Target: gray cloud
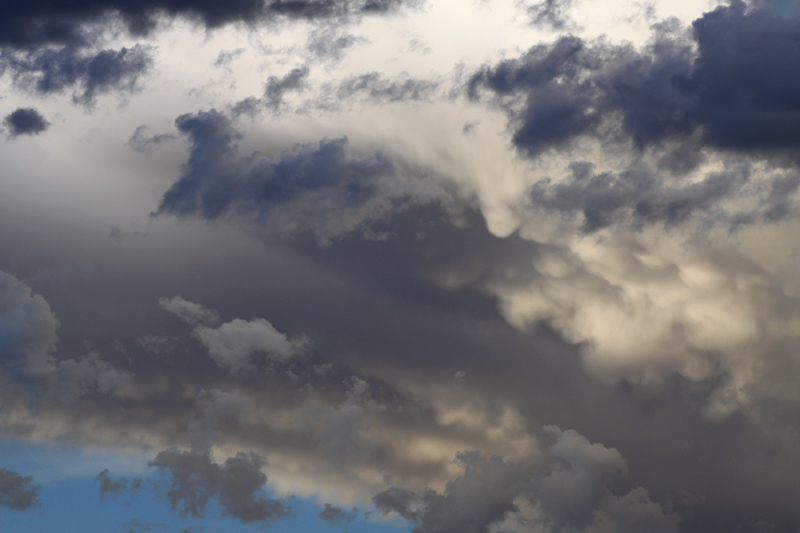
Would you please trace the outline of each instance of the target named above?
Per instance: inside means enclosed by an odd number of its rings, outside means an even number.
[[[212,220],[234,215],[257,223],[276,233],[289,234],[311,230],[323,245],[348,233],[386,218],[405,207],[428,203],[442,198],[443,193],[437,184],[423,178],[403,176],[392,159],[380,152],[360,157],[350,156],[347,138],[321,140],[318,145],[300,145],[281,154],[280,159],[272,160],[257,154],[253,157],[239,157],[236,142],[238,135],[228,117],[213,110],[179,117],[176,121],[179,130],[190,138],[192,149],[180,179],[164,194],[156,214],[197,215]]]
[[[340,100],[346,100],[358,96],[363,96],[375,102],[395,102],[425,100],[431,97],[433,93],[438,87],[438,83],[431,81],[417,79],[404,76],[394,80],[388,79],[375,71],[351,77],[341,82],[337,90],[337,95]]]
[[[574,25],[569,12],[579,0],[543,0],[534,3],[530,2],[520,2],[529,18],[532,25],[549,29],[556,31],[563,30]]]
[[[6,116],[3,123],[9,131],[9,136],[14,137],[25,135],[37,135],[46,131],[50,124],[35,108],[19,108]]]
[[[143,489],[143,479],[136,477],[131,479],[121,478],[114,479],[111,475],[109,469],[103,469],[96,477],[96,481],[99,485],[98,489],[101,501],[109,497],[114,497],[124,493],[129,493],[134,494]]]
[[[151,47],[138,44],[132,47],[115,50],[108,49],[92,54],[73,47],[51,48],[24,52],[4,51],[0,52],[0,69],[9,69],[16,84],[41,94],[60,93],[70,88],[77,87],[73,95],[73,102],[86,106],[93,106],[98,96],[112,91],[131,92],[136,90],[140,77],[150,69],[153,63]]]
[[[146,132],[149,126],[143,125],[139,125],[136,129],[126,144],[134,150],[140,152],[148,152],[174,140],[176,136],[172,134],[157,134],[147,137]]]
[[[644,489],[637,487],[618,497],[609,490],[612,483],[627,472],[627,464],[617,450],[591,443],[583,436],[571,430],[563,431],[553,425],[542,429],[542,436],[552,439],[544,464],[530,465],[508,463],[499,457],[484,459],[476,452],[463,452],[456,457],[465,474],[448,482],[443,495],[430,488],[418,493],[395,486],[375,496],[373,502],[383,512],[394,511],[417,525],[419,533],[446,533],[460,531],[471,533],[486,533],[494,525],[509,522],[513,515],[529,527],[537,524],[551,531],[590,531],[603,530],[626,531],[678,532],[679,517],[665,512],[659,504],[653,503]],[[540,512],[537,516],[521,517],[520,497],[530,500]]]
[[[119,14],[133,34],[147,34],[155,28],[158,16],[181,16],[199,21],[208,28],[214,28],[233,22],[254,22],[270,19],[341,19],[353,16],[388,13],[405,6],[416,7],[419,3],[415,0],[361,0],[353,1],[301,0],[295,1],[273,0],[238,0],[222,4],[208,0],[191,0],[176,3],[164,0],[124,1],[102,0],[98,1],[84,0],[65,4],[52,2],[48,0],[36,0],[23,4],[0,5],[0,44],[22,48],[54,43],[71,45],[84,44],[92,38],[92,31],[87,25],[102,23],[112,14]]]
[[[348,50],[357,44],[365,42],[365,39],[347,33],[341,32],[333,27],[325,27],[316,29],[310,33],[305,46],[307,52],[314,58],[321,61],[325,61],[336,62],[340,61]]]
[[[322,511],[318,512],[320,517],[327,522],[338,524],[345,524],[353,521],[356,517],[356,508],[349,512],[342,509],[336,506],[326,503]]]
[[[236,518],[245,524],[257,522],[267,523],[290,516],[292,512],[281,500],[269,499],[262,494],[267,479],[262,469],[267,463],[260,455],[240,453],[228,459],[221,465],[213,462],[208,454],[196,453],[171,449],[160,452],[149,464],[158,469],[162,476],[162,483],[165,490],[164,495],[169,502],[172,509],[178,511],[181,516],[200,517],[204,515],[207,504],[211,499],[216,499],[223,514]]]
[[[795,48],[797,8],[779,0],[762,0],[747,10],[741,0],[718,8],[695,21],[690,34],[674,20],[656,25],[652,40],[644,50],[636,51],[630,47],[587,43],[575,37],[563,37],[551,45],[536,45],[520,58],[481,69],[469,82],[470,95],[477,98],[478,88],[486,88],[500,98],[519,97],[525,101],[522,112],[510,111],[515,144],[532,158],[550,148],[564,148],[581,135],[605,135],[601,126],[610,114],[619,115],[623,133],[639,148],[655,145],[674,138],[687,138],[698,129],[702,129],[701,141],[708,146],[721,149],[755,150],[788,148],[797,145],[794,127],[796,101],[781,87],[792,87],[798,75],[796,65],[790,61]]]
[[[12,470],[0,468],[0,508],[8,508],[20,511],[26,510],[31,507],[40,505],[39,496],[40,487],[33,484],[33,477],[29,476],[24,476]]]
[[[274,76],[270,76],[266,84],[264,96],[265,103],[273,112],[277,112],[281,107],[283,103],[283,98],[286,93],[302,91],[306,86],[306,80],[309,74],[309,69],[305,66],[293,69],[287,74],[281,78]]]

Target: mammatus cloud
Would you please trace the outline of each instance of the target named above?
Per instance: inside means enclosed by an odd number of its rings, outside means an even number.
[[[234,217],[255,223],[272,232],[284,235],[307,231],[315,233],[321,244],[329,244],[332,240],[386,218],[408,206],[423,205],[444,198],[443,191],[438,184],[423,176],[406,176],[394,161],[381,152],[360,156],[350,155],[348,138],[322,140],[316,145],[299,145],[273,159],[258,154],[248,157],[239,156],[236,141],[239,136],[228,117],[215,110],[191,115],[183,115],[176,120],[177,129],[189,137],[192,147],[181,177],[163,196],[156,215],[199,216],[211,220]]]
[[[509,463],[496,456],[485,460],[478,452],[463,452],[456,457],[465,470],[463,475],[447,483],[444,494],[428,488],[420,492],[394,487],[374,496],[375,505],[384,512],[394,511],[417,525],[418,533],[447,533],[457,531],[473,533],[486,533],[494,525],[510,525],[516,520],[518,525],[553,531],[639,531],[678,532],[679,517],[668,513],[658,504],[652,502],[644,489],[637,487],[620,497],[611,492],[610,485],[626,473],[627,465],[617,450],[592,443],[573,430],[562,431],[553,425],[542,429],[542,435],[552,441],[541,464],[521,465]],[[526,517],[519,506],[524,498],[538,511]]]
[[[23,476],[12,470],[0,468],[0,508],[7,508],[22,511],[34,506],[40,505],[39,496],[40,487],[33,484],[33,477],[29,476]]]
[[[35,108],[19,108],[6,116],[3,123],[9,131],[10,137],[15,137],[25,135],[37,135],[46,131],[50,124]]]

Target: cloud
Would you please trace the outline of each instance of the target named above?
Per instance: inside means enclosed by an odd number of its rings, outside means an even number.
[[[396,80],[388,79],[378,72],[369,72],[369,73],[353,76],[341,82],[337,90],[337,95],[340,100],[347,100],[361,94],[374,102],[396,102],[426,100],[430,98],[438,86],[436,82],[412,78],[405,74]]]
[[[31,289],[9,274],[0,271],[0,351],[3,355],[0,368],[9,377],[28,388],[29,392],[39,395],[54,395],[60,402],[70,402],[87,393],[107,394],[127,385],[131,379],[131,375],[103,360],[94,351],[79,359],[56,360],[54,356],[59,324],[48,303],[40,295],[31,295]]]
[[[627,531],[677,532],[679,517],[665,512],[659,504],[652,502],[644,489],[637,487],[620,497],[611,492],[610,486],[627,473],[627,463],[616,449],[590,443],[586,438],[572,430],[563,431],[553,425],[542,428],[542,436],[551,441],[542,465],[511,464],[496,456],[484,460],[478,452],[463,452],[457,455],[457,461],[464,469],[464,474],[447,483],[444,494],[429,488],[419,492],[393,487],[376,495],[373,500],[377,508],[385,513],[394,512],[417,525],[418,533],[446,533],[456,531],[483,533],[511,518],[516,518],[531,527],[536,526],[552,531]],[[530,516],[521,516],[522,498],[531,501],[536,511]]]
[[[214,325],[218,323],[220,319],[219,315],[216,311],[206,308],[199,304],[184,299],[178,296],[171,298],[159,298],[158,303],[161,308],[177,316],[192,326],[203,324],[208,325]]]
[[[78,87],[73,94],[74,103],[90,107],[94,105],[98,96],[111,92],[134,92],[137,88],[140,77],[150,70],[153,63],[153,49],[149,46],[137,44],[129,48],[124,47],[118,50],[107,49],[93,54],[84,52],[74,47],[46,48],[36,51],[14,52],[0,51],[0,69],[9,69],[17,85],[40,94],[60,93],[72,87]]]
[[[543,0],[535,3],[530,3],[520,2],[530,19],[530,23],[535,26],[557,31],[563,30],[574,25],[569,12],[579,0]]]
[[[297,145],[274,159],[258,154],[248,157],[238,156],[236,141],[239,137],[228,118],[215,110],[191,115],[183,115],[176,120],[177,128],[189,137],[192,147],[181,177],[163,196],[156,215],[168,214],[181,216],[194,215],[213,220],[233,215],[256,224],[271,232],[287,235],[305,231],[313,231],[323,246],[357,229],[362,229],[409,206],[427,204],[443,198],[444,194],[439,185],[424,177],[405,176],[390,157],[380,152],[359,157],[349,154],[347,138],[325,139],[316,144]]]
[[[266,84],[264,96],[266,105],[274,112],[277,112],[281,107],[283,103],[283,97],[286,93],[302,91],[306,86],[306,80],[309,75],[309,69],[306,66],[295,68],[281,78],[274,76],[270,76]]]
[[[307,352],[313,344],[306,336],[302,335],[291,338],[275,329],[271,323],[264,319],[254,319],[250,321],[235,319],[215,327],[211,327],[219,322],[219,314],[178,296],[170,299],[163,298],[159,299],[159,305],[164,309],[178,316],[190,325],[195,326],[193,334],[206,348],[218,365],[228,370],[235,375],[242,375],[253,370],[257,356],[262,356],[271,361],[284,361]]]
[[[310,33],[307,41],[305,47],[310,56],[320,61],[325,61],[336,62],[341,61],[348,50],[357,44],[364,43],[366,39],[342,32],[333,27],[323,27],[314,30]]]
[[[790,149],[798,145],[798,101],[792,90],[800,80],[800,71],[794,59],[800,10],[791,1],[771,0],[755,1],[749,9],[742,0],[736,0],[699,17],[688,31],[675,20],[655,24],[651,42],[640,51],[630,46],[585,41],[573,36],[562,37],[553,43],[536,45],[518,59],[510,59],[481,69],[470,78],[467,92],[476,99],[481,89],[487,89],[509,113],[514,143],[525,155],[534,158],[551,149],[569,149],[578,138],[589,136],[614,141],[618,132],[640,150],[678,139],[693,140],[713,149],[753,151]]]
[[[143,485],[143,479],[136,477],[130,480],[123,478],[113,479],[108,469],[103,469],[96,477],[96,482],[100,484],[98,488],[101,500],[105,500],[108,496],[116,496],[123,493],[129,493],[134,494],[142,489]]]
[[[172,141],[175,139],[175,135],[171,134],[158,134],[147,137],[145,133],[148,128],[146,125],[139,125],[136,129],[126,144],[136,151],[141,152],[147,152],[157,148],[164,144]]]
[[[202,326],[195,329],[194,334],[207,348],[212,358],[222,367],[227,369],[234,374],[242,374],[252,370],[253,358],[261,353],[269,359],[282,361],[303,353],[310,347],[310,341],[305,337],[289,338],[275,329],[269,322],[263,319],[254,319],[249,322],[238,318],[214,328]]]
[[[39,496],[40,487],[33,484],[33,477],[29,476],[23,476],[12,470],[0,468],[0,508],[8,508],[21,511],[40,505]]]
[[[0,271],[0,351],[3,355],[1,363],[3,371],[18,379],[39,378],[46,378],[54,373],[56,363],[51,354],[56,347],[58,323],[47,302],[40,295],[31,295],[31,289],[9,274]]]
[[[347,512],[340,508],[326,502],[322,511],[319,512],[319,517],[328,522],[336,524],[345,524],[354,520],[356,516],[356,512],[355,507],[351,512]]]
[[[86,43],[92,36],[90,25],[105,22],[109,15],[119,14],[132,34],[149,34],[156,26],[158,16],[174,17],[179,16],[200,21],[206,28],[215,28],[234,22],[255,23],[269,19],[332,19],[392,12],[404,6],[416,7],[418,2],[414,0],[358,0],[354,1],[302,0],[288,2],[283,0],[238,0],[222,4],[206,0],[194,0],[176,3],[165,0],[124,1],[104,0],[95,1],[83,0],[55,6],[47,0],[34,0],[23,4],[3,4],[0,9],[0,45],[22,48],[53,44],[77,45]]]
[[[229,458],[222,465],[212,462],[210,455],[170,449],[161,452],[148,464],[158,469],[162,476],[161,485],[172,509],[179,512],[182,517],[191,516],[195,518],[204,516],[209,500],[216,499],[223,515],[234,517],[245,524],[260,522],[267,523],[290,516],[292,512],[282,501],[267,498],[262,493],[268,477],[261,471],[266,464],[263,457],[253,453],[241,453]]]
[[[37,135],[46,131],[50,124],[35,108],[19,108],[6,116],[3,123],[9,131],[9,136],[14,137],[25,135]]]

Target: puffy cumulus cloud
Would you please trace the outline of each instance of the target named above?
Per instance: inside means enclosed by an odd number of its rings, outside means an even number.
[[[517,523],[527,525],[525,530],[574,531],[627,531],[677,532],[678,517],[669,513],[659,504],[651,501],[647,492],[639,486],[621,496],[611,491],[614,481],[626,475],[627,463],[616,449],[590,443],[586,438],[572,430],[563,431],[554,426],[546,426],[541,433],[543,438],[550,441],[546,456],[534,464],[514,464],[496,456],[486,459],[476,452],[461,452],[456,460],[464,469],[464,474],[448,482],[443,494],[429,488],[418,492],[395,486],[376,495],[372,501],[383,513],[394,512],[419,526],[414,531],[425,533],[462,531],[472,533],[482,533],[490,531],[500,524]],[[521,506],[523,499],[533,505]]]
[[[12,470],[0,468],[0,508],[7,508],[22,511],[34,506],[40,505],[39,495],[40,486],[33,484],[33,477],[29,476],[24,476]]]
[[[179,512],[181,516],[202,517],[210,500],[216,500],[223,514],[237,519],[246,524],[258,522],[267,523],[290,516],[292,512],[282,501],[268,498],[262,494],[268,477],[261,471],[266,465],[265,459],[256,453],[239,453],[234,457],[230,457],[222,464],[215,463],[209,454],[169,449],[159,453],[149,464],[159,470],[161,477],[160,483],[164,490],[163,494],[169,502],[172,509]]]
[[[34,51],[0,51],[0,70],[9,70],[16,85],[42,95],[60,93],[75,87],[73,94],[73,103],[90,107],[94,105],[98,96],[111,92],[134,92],[138,87],[139,80],[152,66],[153,47],[137,44],[132,47],[116,50],[108,49],[93,53],[72,47],[54,48],[46,48]]]
[[[50,124],[35,108],[19,108],[6,116],[3,123],[9,131],[10,137],[15,137],[25,135],[37,135],[46,131]]]
[[[290,2],[282,0],[238,0],[222,3],[206,0],[193,0],[174,2],[166,0],[125,1],[109,0],[82,0],[65,4],[48,0],[36,0],[22,4],[6,2],[0,6],[0,45],[21,48],[52,44],[82,45],[93,38],[91,25],[106,23],[110,15],[121,15],[132,34],[147,34],[154,29],[160,16],[174,17],[179,16],[200,21],[206,28],[214,28],[234,22],[255,23],[269,19],[344,19],[354,16],[392,12],[405,6],[415,7],[420,3],[415,0],[359,0],[353,1],[303,0]]]
[[[159,298],[159,305],[195,327],[192,333],[206,348],[218,365],[228,370],[233,374],[240,375],[251,371],[255,368],[256,358],[261,355],[268,361],[284,361],[307,352],[313,344],[309,338],[303,335],[292,337],[280,332],[267,320],[258,318],[251,320],[235,319],[215,327],[211,327],[219,322],[219,314],[178,296],[171,299]]]
[[[156,213],[181,216],[196,215],[211,220],[234,216],[258,224],[269,231],[281,234],[313,231],[322,245],[351,232],[387,218],[404,208],[426,204],[446,198],[442,187],[419,170],[410,169],[405,171],[381,151],[361,157],[350,155],[347,138],[321,140],[318,145],[299,145],[274,160],[257,153],[243,158],[238,155],[236,141],[239,137],[231,122],[225,115],[214,110],[191,115],[183,115],[176,120],[177,128],[189,137],[192,147],[181,177],[164,195]]]
[[[222,367],[227,369],[233,373],[243,373],[253,369],[252,362],[253,358],[259,354],[265,355],[268,359],[285,360],[306,351],[311,343],[304,337],[290,339],[284,334],[278,331],[266,319],[255,319],[248,321],[241,319],[234,319],[233,321],[222,324],[218,328],[200,327],[196,329],[194,333],[197,337],[207,348],[211,357]]]

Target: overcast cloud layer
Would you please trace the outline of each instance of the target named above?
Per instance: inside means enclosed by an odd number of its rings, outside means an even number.
[[[133,473],[117,464],[98,463],[92,473],[100,503],[153,496],[179,519],[202,519],[214,508],[246,531],[299,519],[293,497],[318,502],[314,516],[334,528],[393,523],[420,533],[799,531],[800,467],[800,241],[800,6],[791,0],[644,3],[564,0],[490,2],[198,0],[0,2],[0,399],[0,438],[6,441],[143,454],[151,458]],[[39,480],[14,465],[0,469],[0,509],[23,514],[46,508]],[[143,519],[113,526],[128,532],[150,527]]]

